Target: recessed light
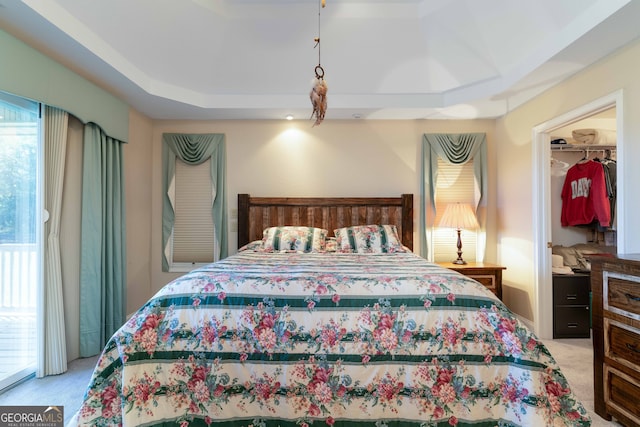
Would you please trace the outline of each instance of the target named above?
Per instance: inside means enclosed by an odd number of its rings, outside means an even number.
[[[293,116],[290,114],[286,116],[286,120],[293,120]]]

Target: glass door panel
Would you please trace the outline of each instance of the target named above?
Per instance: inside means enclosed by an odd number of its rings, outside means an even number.
[[[40,177],[40,140],[38,104],[0,92],[0,390],[35,372],[36,360],[36,312],[40,275],[41,207],[38,181]]]

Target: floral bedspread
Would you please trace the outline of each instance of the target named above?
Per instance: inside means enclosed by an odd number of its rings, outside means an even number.
[[[556,426],[591,425],[586,410],[576,398],[548,350],[490,291],[471,279],[427,262],[414,254],[263,253],[247,250],[188,274],[166,285],[152,298],[110,339],[97,363],[82,406],[74,420],[80,425],[262,426],[522,426]]]

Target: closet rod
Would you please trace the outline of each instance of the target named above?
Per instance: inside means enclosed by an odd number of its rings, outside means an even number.
[[[551,150],[558,151],[563,151],[578,152],[587,151],[591,152],[596,151],[603,151],[607,150],[616,151],[616,145],[596,145],[574,144],[550,144]]]

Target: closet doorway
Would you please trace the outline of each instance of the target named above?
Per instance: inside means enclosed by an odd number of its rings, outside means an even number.
[[[534,272],[535,313],[534,328],[540,338],[549,339],[553,338],[553,302],[552,279],[552,247],[555,243],[553,239],[553,224],[557,219],[552,209],[551,168],[551,154],[550,143],[558,131],[580,121],[615,108],[615,126],[617,130],[622,130],[622,91],[618,91],[537,126],[533,130],[533,188]],[[624,246],[624,200],[618,197],[616,212],[617,231],[614,244],[619,252],[623,252]],[[617,132],[616,151],[617,158],[622,158],[624,147],[622,132]],[[623,183],[620,178],[617,183],[617,193],[622,194]],[[618,176],[623,176],[621,169],[623,165],[618,165]]]

